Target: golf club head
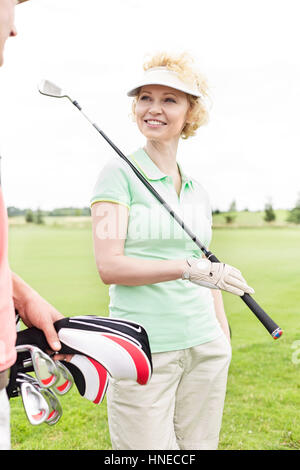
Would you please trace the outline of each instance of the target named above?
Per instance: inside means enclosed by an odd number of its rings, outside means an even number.
[[[48,80],[41,80],[41,81],[38,85],[38,89],[40,93],[51,97],[60,98],[65,97],[69,98],[69,97],[60,87],[56,85],[52,82]]]
[[[52,390],[41,387],[35,378],[27,374],[23,373],[18,373],[17,382],[20,384],[24,383],[28,383],[32,385],[38,393],[42,395],[43,399],[46,401],[49,411],[49,412],[45,419],[40,422],[45,422],[49,425],[53,425],[58,422],[62,415],[62,407],[58,399]]]
[[[66,394],[72,387],[74,383],[74,380],[72,375],[68,369],[59,361],[55,361],[56,367],[58,370],[60,374],[59,380],[57,382],[53,387],[54,390],[56,394],[62,395]]]
[[[49,355],[45,353],[35,346],[30,345],[26,344],[27,345],[16,346],[17,352],[24,352],[28,351],[30,353],[31,357],[32,364],[37,380],[41,387],[49,388],[59,381],[60,374],[54,362]]]
[[[22,399],[27,418],[32,425],[38,425],[42,423],[46,420],[50,413],[49,406],[47,402],[43,396],[38,390],[32,382],[28,381],[23,381],[20,385],[20,392]]]
[[[41,387],[45,387],[48,388],[52,386],[59,381],[59,373],[56,367],[54,362],[49,356],[38,349],[35,349],[32,355],[34,367],[37,379]]]
[[[28,374],[19,372],[17,376],[17,380],[15,380],[19,383],[25,382],[29,382],[33,384],[38,384],[37,380],[32,376]]]
[[[62,416],[62,407],[58,399],[52,390],[43,388],[40,387],[40,392],[43,396],[47,403],[49,408],[49,413],[45,421],[48,425],[55,425],[59,420]]]

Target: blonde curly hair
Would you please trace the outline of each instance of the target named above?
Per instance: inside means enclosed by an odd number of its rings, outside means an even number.
[[[205,78],[195,67],[193,58],[186,52],[179,54],[172,54],[165,52],[158,52],[147,60],[143,65],[144,71],[154,67],[164,66],[170,70],[176,72],[180,79],[187,84],[191,85],[195,84],[201,94],[200,98],[187,94],[187,97],[190,105],[190,109],[188,117],[188,121],[185,125],[180,136],[184,139],[195,135],[198,128],[203,125],[207,124],[209,117],[208,106],[207,102],[209,97],[208,90],[208,86]],[[132,108],[133,114],[135,117],[135,108],[139,94],[133,99]]]

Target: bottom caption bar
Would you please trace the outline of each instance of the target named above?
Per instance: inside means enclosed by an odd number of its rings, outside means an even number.
[[[147,465],[199,465],[200,460],[199,451],[114,451],[110,452],[102,451],[96,457],[101,459],[103,465],[118,465],[125,466],[129,468],[134,468]]]

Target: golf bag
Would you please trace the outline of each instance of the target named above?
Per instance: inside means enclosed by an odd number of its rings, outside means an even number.
[[[63,365],[69,370],[73,377],[79,393],[84,397],[97,404],[102,402],[107,388],[109,376],[118,379],[129,379],[134,380],[141,385],[147,384],[152,374],[152,366],[151,353],[147,334],[144,328],[139,324],[125,320],[88,315],[82,316],[67,317],[53,323],[58,334],[62,347],[59,353],[73,355],[70,362],[62,361]],[[28,344],[38,347],[45,352],[49,352],[50,348],[42,331],[33,327],[17,333],[17,346]],[[19,372],[24,372],[24,364],[28,358],[28,353],[20,352],[15,364],[11,369],[10,382],[7,389],[9,397],[16,396],[16,386],[15,379]],[[26,373],[30,370],[27,366]]]

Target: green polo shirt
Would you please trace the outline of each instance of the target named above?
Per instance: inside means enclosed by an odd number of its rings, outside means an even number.
[[[110,285],[109,291],[110,297],[109,312],[112,317],[128,319],[142,324],[148,333],[152,352],[159,352],[183,349],[211,341],[223,333],[216,318],[213,300],[210,289],[198,286],[188,281],[178,280],[140,286]],[[190,256],[202,257],[202,252],[137,177],[127,163],[117,157],[108,162],[100,173],[92,195],[91,204],[103,201],[107,201],[125,205],[129,210],[128,228],[124,248],[124,256],[155,260],[184,259]],[[195,179],[186,175],[179,164],[178,165],[182,180],[182,185],[179,197],[176,191],[171,177],[163,173],[154,163],[143,149],[139,149],[128,158],[172,208],[185,222],[190,229],[196,234],[207,248],[211,239],[211,211],[207,193]],[[103,231],[100,236],[107,237],[104,217],[103,222]]]

